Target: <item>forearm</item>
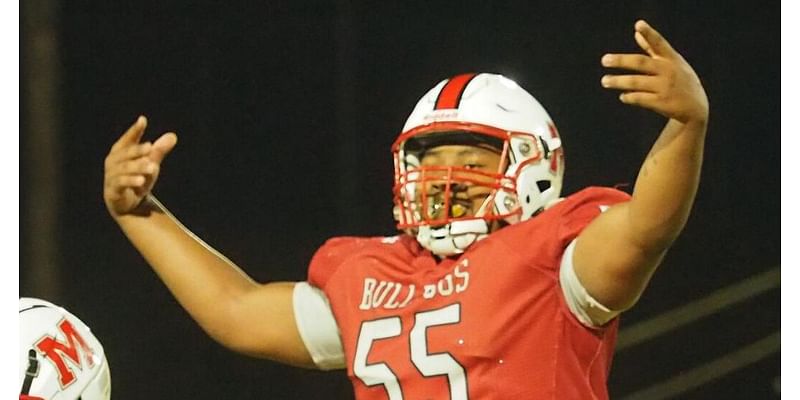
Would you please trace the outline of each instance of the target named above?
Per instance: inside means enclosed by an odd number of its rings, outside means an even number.
[[[644,250],[660,252],[667,248],[681,232],[689,216],[699,183],[707,121],[703,120],[692,121],[682,123],[674,119],[670,119],[654,144],[639,172],[628,209],[632,237]]]
[[[698,76],[682,56],[654,29],[641,19],[635,23],[634,39],[646,54],[612,53],[603,56],[600,61],[605,67],[626,70],[621,74],[604,75],[600,82],[605,88],[623,91],[619,97],[623,103],[648,109],[669,119],[641,167],[631,200],[614,206],[593,220],[580,234],[574,252],[575,273],[590,294],[603,304],[614,309],[626,309],[633,305],[642,293],[666,251],[685,226],[694,201],[699,182],[709,110],[707,97]]]
[[[154,142],[140,143],[147,124],[146,118],[140,116],[114,144],[105,159],[103,196],[107,209],[126,235],[181,304],[209,335],[226,347],[245,354],[267,358],[293,365],[313,367],[314,363],[305,347],[295,322],[293,302],[294,282],[256,283],[231,262],[186,229],[150,194],[158,178],[162,160],[177,144],[177,136],[170,132],[163,134]]]
[[[250,291],[255,289],[259,286],[236,266],[181,225],[154,197],[150,196],[140,207],[140,211],[135,214],[119,215],[115,219],[125,234],[180,303],[203,328],[214,338],[224,343],[228,334],[227,329],[230,325],[226,318],[231,315],[230,309],[236,300]]]

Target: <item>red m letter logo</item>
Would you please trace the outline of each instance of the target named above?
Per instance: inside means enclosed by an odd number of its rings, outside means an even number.
[[[65,357],[71,361],[77,367],[82,370],[83,366],[79,354],[77,346],[80,346],[87,364],[91,369],[94,364],[93,356],[94,352],[88,346],[84,339],[68,320],[64,319],[59,323],[58,327],[66,339],[66,343],[58,341],[55,337],[47,336],[38,341],[35,346],[49,361],[53,363],[57,370],[59,375],[59,381],[62,389],[70,385],[76,380],[72,368],[68,367],[65,361]]]

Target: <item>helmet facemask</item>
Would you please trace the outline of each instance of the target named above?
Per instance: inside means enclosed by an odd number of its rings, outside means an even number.
[[[509,147],[523,135],[531,143],[538,143],[532,135],[505,131],[490,127],[473,124],[449,123],[436,123],[402,135],[394,147],[395,165],[395,217],[398,222],[398,228],[416,236],[422,245],[438,255],[447,256],[461,253],[472,244],[483,238],[501,221],[518,221],[523,210],[517,200],[516,177],[507,173],[515,157]],[[500,162],[496,170],[471,168],[461,165],[425,165],[423,161],[429,151],[448,145],[471,146],[499,153]],[[540,160],[539,147],[534,144],[528,151],[528,160]]]

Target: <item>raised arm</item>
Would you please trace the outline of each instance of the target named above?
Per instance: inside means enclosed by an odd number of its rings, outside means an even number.
[[[691,210],[699,182],[708,117],[708,101],[704,90],[695,72],[679,53],[655,30],[644,21],[636,21],[634,39],[646,54],[606,54],[601,58],[602,66],[630,71],[630,74],[604,76],[601,81],[602,86],[611,89],[621,90],[620,99],[623,103],[650,109],[669,119],[640,168],[631,201],[612,207],[596,219],[579,235],[573,257],[576,275],[590,294],[603,305],[615,310],[623,310],[632,306],[639,298],[667,250],[683,229]]]
[[[143,256],[181,304],[208,334],[223,345],[236,351],[293,365],[313,368],[314,364],[303,343],[295,323],[292,300],[294,282],[262,284],[256,283],[234,264],[194,235],[166,210],[150,193],[158,177],[162,160],[177,144],[177,136],[173,133],[165,133],[153,143],[140,143],[148,121],[140,116],[112,147],[105,161],[104,198],[108,211],[131,242]]]

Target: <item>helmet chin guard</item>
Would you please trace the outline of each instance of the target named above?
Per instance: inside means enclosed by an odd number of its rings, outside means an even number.
[[[428,225],[423,225],[418,228],[416,238],[421,245],[435,254],[442,256],[450,256],[462,253],[471,245],[487,236],[489,232],[488,225],[486,221],[482,219],[473,219],[469,220],[455,221],[440,227],[435,228]]]
[[[420,245],[440,256],[449,256],[462,253],[470,246],[488,235],[493,221],[500,220],[513,224],[532,218],[552,202],[559,198],[564,170],[563,150],[560,137],[551,118],[535,98],[508,78],[494,74],[482,73],[459,75],[441,82],[422,97],[407,120],[402,132],[392,147],[395,165],[394,212],[398,228],[415,235]],[[500,152],[501,160],[499,171],[489,173],[456,165],[442,166],[422,166],[420,161],[427,150],[444,145],[463,145],[486,148],[491,147]],[[476,196],[469,191],[477,191],[486,198],[478,210],[471,210],[467,200]]]

